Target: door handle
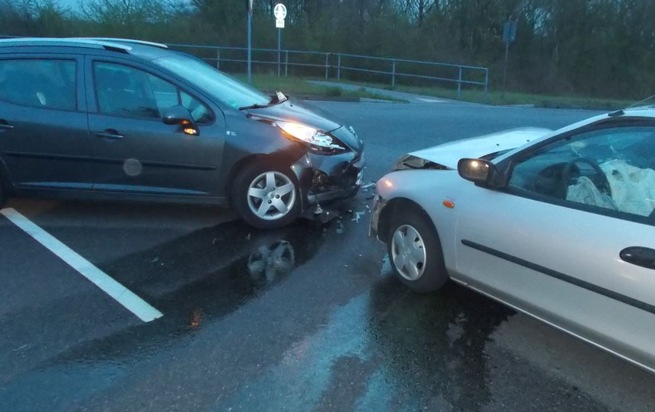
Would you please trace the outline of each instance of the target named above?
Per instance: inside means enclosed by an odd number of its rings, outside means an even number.
[[[14,127],[14,126],[10,124],[5,120],[4,119],[0,119],[0,129],[13,129]]]
[[[123,139],[125,136],[112,129],[109,129],[102,132],[98,132],[97,131],[96,136],[103,138],[114,139]]]
[[[634,246],[623,249],[620,253],[620,258],[625,261],[632,264],[643,267],[651,269],[655,269],[655,250],[650,248]]]

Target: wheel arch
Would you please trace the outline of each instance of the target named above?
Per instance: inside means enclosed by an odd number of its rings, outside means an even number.
[[[379,227],[378,231],[380,235],[385,241],[388,238],[392,216],[402,211],[413,210],[429,221],[433,222],[429,215],[419,204],[412,200],[407,198],[395,198],[388,201],[388,202],[381,212],[379,220]],[[436,226],[434,230],[438,233]]]

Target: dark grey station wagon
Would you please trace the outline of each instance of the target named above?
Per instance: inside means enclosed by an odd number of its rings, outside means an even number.
[[[284,226],[304,213],[310,214],[322,203],[355,195],[362,181],[363,143],[352,129],[289,99],[280,92],[269,96],[224,74],[197,58],[169,49],[164,45],[124,39],[19,38],[0,40],[0,204],[10,196],[32,196],[99,199],[178,201],[232,206],[248,224],[261,228]]]

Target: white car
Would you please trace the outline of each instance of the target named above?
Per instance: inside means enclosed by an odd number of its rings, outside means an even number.
[[[644,108],[619,111],[589,119],[553,132],[543,129],[520,129],[447,144],[405,155],[396,164],[393,171],[379,180],[371,221],[371,232],[387,245],[391,264],[399,280],[418,293],[438,290],[449,278],[617,355],[655,373],[655,167],[655,109]]]

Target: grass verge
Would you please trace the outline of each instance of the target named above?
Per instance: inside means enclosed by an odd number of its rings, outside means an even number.
[[[464,90],[458,95],[456,90],[434,87],[395,86],[392,90],[389,85],[382,84],[353,82],[342,81],[342,83],[358,85],[362,87],[352,90],[345,90],[335,86],[323,86],[307,82],[305,78],[289,77],[280,77],[273,75],[267,75],[253,74],[252,78],[254,87],[269,93],[279,90],[289,95],[306,99],[319,98],[346,100],[352,101],[367,98],[400,102],[406,101],[367,90],[366,87],[387,90],[391,90],[464,101],[493,105],[527,105],[545,108],[571,108],[611,110],[629,107],[634,101],[611,99],[594,98],[578,96],[564,96],[542,95],[524,93],[474,90]],[[234,76],[247,83],[247,76],[242,74]]]
[[[541,95],[524,93],[492,91],[487,92],[474,90],[463,90],[458,97],[456,90],[433,88],[411,87],[402,86],[394,88],[395,90],[419,94],[423,94],[445,98],[494,105],[532,105],[536,107],[551,108],[577,108],[611,110],[618,109],[627,107],[635,102],[626,100],[595,98],[578,96],[563,96]]]

